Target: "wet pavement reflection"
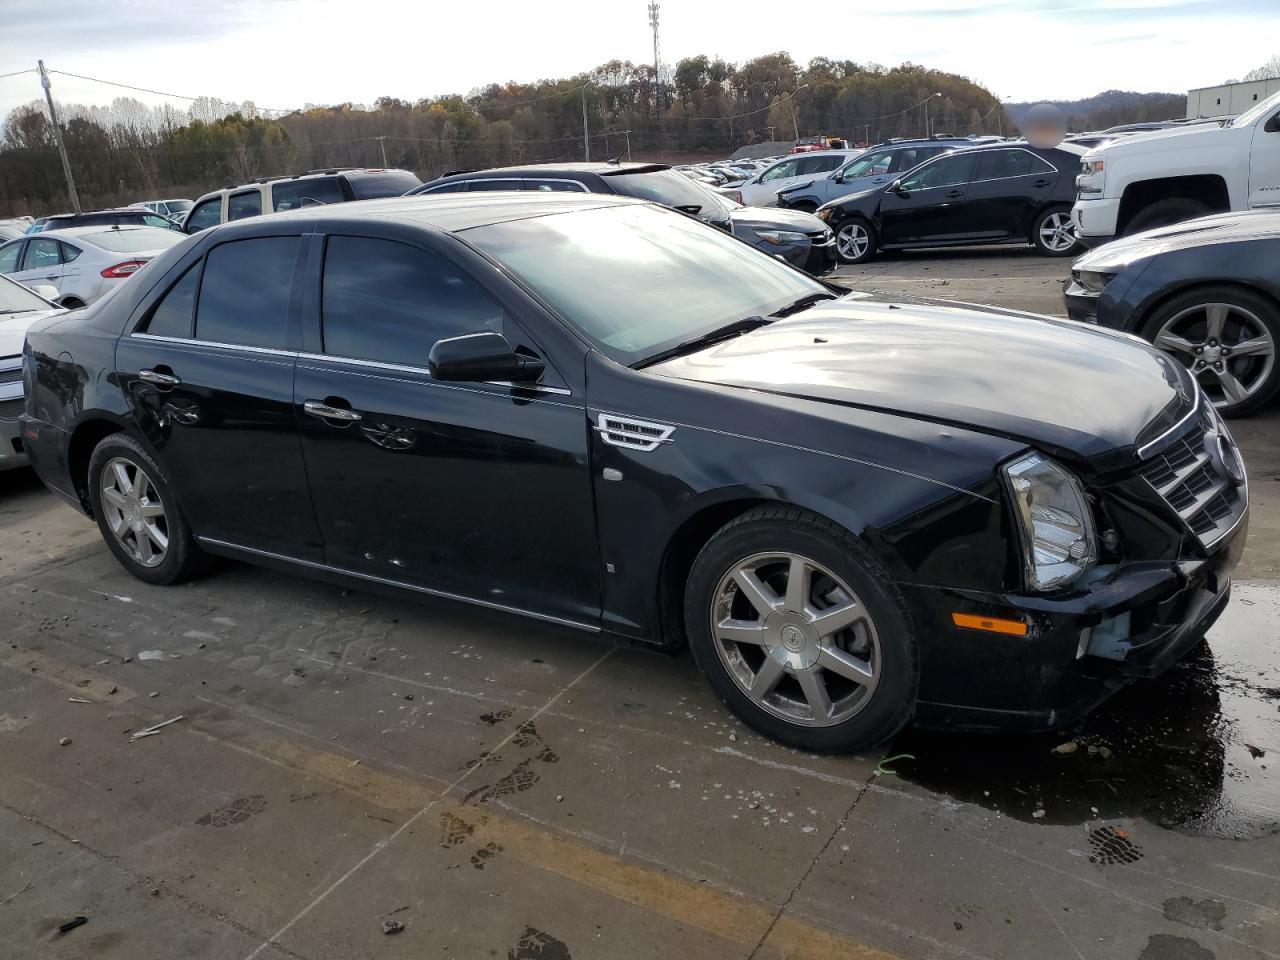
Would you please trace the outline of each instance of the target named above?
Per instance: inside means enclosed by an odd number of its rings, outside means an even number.
[[[1280,832],[1280,585],[1274,581],[1237,582],[1229,608],[1208,635],[1208,642],[1163,676],[1130,686],[1081,722],[1046,735],[1011,737],[974,736],[908,731],[896,738],[887,754],[914,754],[890,765],[902,779],[965,802],[974,803],[1029,822],[1075,824],[1092,820],[1137,817],[1186,834],[1244,840]]]

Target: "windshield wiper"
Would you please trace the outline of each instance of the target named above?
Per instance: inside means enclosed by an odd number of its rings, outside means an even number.
[[[803,297],[784,307],[772,313],[772,317],[785,317],[800,311],[820,301],[831,299],[838,299],[836,295],[828,292],[817,292]]]
[[[709,346],[715,343],[741,335],[773,322],[769,319],[756,315],[743,318],[714,329],[697,337],[692,338],[635,363],[632,367],[639,369]]]

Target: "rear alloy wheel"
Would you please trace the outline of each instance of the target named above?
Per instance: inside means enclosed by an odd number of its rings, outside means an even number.
[[[175,499],[161,468],[139,442],[124,433],[113,433],[100,441],[90,458],[88,474],[88,490],[94,515],[104,540],[121,565],[137,578],[152,584],[171,584],[187,578],[201,568],[204,558],[177,506]]]
[[[1280,371],[1276,363],[1277,339],[1280,334],[1280,316],[1270,303],[1248,291],[1229,288],[1210,288],[1176,297],[1160,309],[1147,324],[1144,332],[1156,347],[1179,361],[1192,372],[1211,401],[1225,417],[1240,416],[1257,409],[1280,389]]]
[[[1080,248],[1070,211],[1064,208],[1048,210],[1037,219],[1033,233],[1033,242],[1039,252],[1047,256],[1061,257],[1071,255]]]
[[[871,748],[905,725],[914,710],[918,673],[913,634],[901,595],[865,545],[843,529],[816,515],[785,506],[764,506],[750,511],[722,528],[700,552],[689,575],[685,604],[685,627],[696,662],[717,693],[740,718],[769,737],[808,751],[829,752]]]
[[[870,258],[876,252],[877,240],[874,229],[868,222],[855,218],[842,225],[836,232],[837,253],[841,261],[848,263],[860,263]]]

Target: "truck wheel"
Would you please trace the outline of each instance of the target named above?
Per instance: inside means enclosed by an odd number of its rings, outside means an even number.
[[[1070,256],[1078,252],[1081,246],[1076,237],[1074,225],[1069,207],[1064,205],[1045,209],[1037,218],[1032,229],[1031,239],[1038,252],[1045,256],[1059,257]]]
[[[896,733],[914,714],[920,667],[914,632],[904,599],[883,567],[859,539],[830,521],[797,508],[780,505],[754,508],[721,528],[701,550],[690,572],[683,604],[686,629],[694,659],[716,693],[737,716],[764,735],[809,752],[868,750]]]
[[[1218,284],[1178,294],[1159,306],[1142,326],[1142,336],[1190,370],[1223,417],[1238,417],[1253,412],[1271,399],[1280,389],[1280,366],[1277,362],[1277,345],[1280,341],[1280,311],[1272,301],[1248,289]]]
[[[1210,214],[1214,211],[1208,205],[1193,199],[1181,197],[1175,197],[1155,202],[1137,213],[1130,221],[1122,232],[1123,237],[1144,231],[1170,225]]]

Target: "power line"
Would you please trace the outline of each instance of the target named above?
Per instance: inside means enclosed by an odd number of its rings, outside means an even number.
[[[0,79],[17,76],[25,74],[39,72],[34,69],[26,69],[4,74],[0,74]]]
[[[184,95],[86,76],[66,71],[52,69],[48,72],[60,75],[149,94],[194,102],[203,99],[221,99],[210,97],[200,97]],[[257,107],[255,104],[255,109],[265,112],[289,114],[296,109]],[[222,101],[229,103],[233,101]]]

